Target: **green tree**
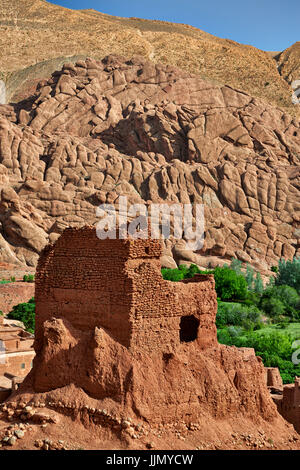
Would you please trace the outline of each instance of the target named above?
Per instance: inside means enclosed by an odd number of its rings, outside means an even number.
[[[262,299],[261,304],[260,303],[262,309],[271,317],[277,317],[285,314],[285,305],[279,298],[273,297],[270,298],[266,298]]]
[[[261,276],[259,272],[257,272],[256,275],[254,283],[254,292],[256,292],[258,294],[262,294],[264,288]]]
[[[254,305],[250,306],[238,303],[226,302],[218,301],[218,309],[216,319],[216,324],[217,328],[220,328],[231,325],[234,326],[240,326],[247,330],[252,330],[261,328],[262,324],[261,319],[262,312]]]
[[[300,297],[295,289],[287,285],[283,285],[268,287],[263,291],[259,305],[267,314],[273,317],[277,315],[285,315],[293,319],[300,319]]]
[[[28,332],[34,333],[35,327],[35,302],[34,298],[32,298],[26,303],[22,303],[17,305],[13,307],[13,309],[7,316],[7,318],[12,319],[14,319],[23,322],[25,327]]]
[[[245,278],[247,283],[248,289],[249,291],[253,290],[254,284],[254,270],[247,262],[246,269]]]
[[[247,295],[247,283],[243,275],[239,275],[231,269],[227,267],[216,267],[213,272],[215,280],[215,286],[218,296],[223,300],[239,300],[246,299]]]
[[[230,265],[230,269],[232,269],[238,275],[242,275],[242,269],[241,271],[242,266],[242,262],[239,260],[235,258],[232,258],[231,261]]]
[[[163,279],[175,282],[177,282],[184,279],[184,275],[183,271],[178,269],[174,269],[162,268],[161,272],[162,272]]]
[[[277,275],[275,279],[275,285],[287,285],[297,290],[298,294],[300,294],[300,257],[294,257],[292,262],[291,260],[285,261],[284,259],[279,261],[278,267],[278,271]]]

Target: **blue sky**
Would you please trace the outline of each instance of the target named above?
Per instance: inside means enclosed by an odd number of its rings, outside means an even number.
[[[280,51],[300,40],[300,0],[216,0],[212,1],[208,0],[89,0],[53,0],[52,3],[73,9],[83,9],[92,8],[101,12],[116,16],[129,17],[135,17],[168,21],[172,22],[189,24],[217,36],[234,40],[241,43],[249,44],[264,50]]]

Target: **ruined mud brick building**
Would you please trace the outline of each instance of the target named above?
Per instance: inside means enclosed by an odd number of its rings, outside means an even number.
[[[33,348],[33,343],[34,339],[32,335],[24,330],[20,327],[9,326],[5,325],[3,316],[0,316],[0,401],[6,398],[10,395],[11,391],[14,387],[14,383],[18,382],[27,375],[31,368],[33,359],[35,354]]]
[[[300,433],[300,378],[296,377],[294,383],[288,384],[283,385],[282,379],[279,372],[278,368],[265,368],[266,373],[267,385],[271,393],[272,398],[275,403],[280,414],[289,422],[293,424],[298,433]]]
[[[65,319],[77,329],[92,330],[96,327],[103,327],[114,340],[132,351],[142,350],[144,352],[158,350],[167,344],[173,350],[182,342],[197,341],[201,348],[216,344],[215,312],[217,307],[213,276],[198,274],[192,279],[176,283],[163,280],[161,273],[161,244],[159,240],[147,239],[112,239],[99,240],[94,227],[67,228],[54,245],[48,245],[41,254],[36,273],[36,342],[41,341],[42,323],[52,317]]]
[[[277,395],[273,397],[273,399],[277,405],[278,410],[285,419],[293,424],[298,433],[300,433],[300,378],[296,377],[294,384],[287,384],[283,386],[283,390],[282,395]]]
[[[95,227],[86,226],[81,228],[67,228],[55,243],[44,248],[39,259],[36,276],[36,327],[34,347],[36,354],[31,372],[9,400],[22,403],[45,402],[50,407],[58,408],[73,419],[101,425],[107,418],[98,418],[98,414],[108,417],[107,425],[130,417],[133,421],[174,428],[179,422],[187,428],[195,422],[207,440],[215,439],[225,420],[251,432],[259,427],[266,432],[275,429],[278,437],[278,429],[284,434],[292,428],[279,414],[267,388],[263,362],[252,349],[231,347],[218,343],[215,319],[218,308],[213,275],[198,275],[191,279],[177,282],[166,281],[161,277],[161,245],[159,240],[147,239],[98,239]],[[228,432],[233,432],[229,425]]]

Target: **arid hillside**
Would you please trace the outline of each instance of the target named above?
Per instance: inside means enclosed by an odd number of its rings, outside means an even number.
[[[29,89],[32,84],[26,84],[26,80],[46,77],[55,70],[70,56],[90,56],[99,60],[109,54],[119,54],[129,57],[136,53],[156,63],[171,64],[198,75],[203,79],[208,79],[217,84],[226,84],[246,92],[255,97],[261,97],[295,115],[299,112],[299,107],[292,104],[291,97],[291,85],[285,81],[286,72],[280,75],[276,62],[270,54],[250,46],[243,45],[230,40],[218,38],[191,26],[143,19],[114,17],[91,10],[74,11],[40,0],[1,0],[0,35],[0,75],[7,85],[7,100],[19,99],[22,88]]]
[[[277,58],[278,63],[282,77],[289,83],[295,80],[300,80],[300,40],[287,49],[282,52]]]

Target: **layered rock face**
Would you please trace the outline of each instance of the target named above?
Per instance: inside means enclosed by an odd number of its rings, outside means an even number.
[[[0,242],[2,261],[36,264],[39,253],[48,241],[55,241],[66,226],[96,223],[96,207],[102,203],[117,204],[120,195],[127,196],[129,203],[188,203],[205,205],[205,244],[199,253],[187,252],[184,241],[166,240],[164,248],[164,261],[168,264],[192,262],[204,267],[228,260],[233,256],[251,264],[264,273],[281,257],[290,258],[299,254],[299,176],[300,130],[299,121],[260,100],[227,86],[219,87],[174,67],[154,64],[139,57],[127,61],[121,57],[109,56],[101,61],[88,60],[66,65],[48,80],[41,81],[34,96],[14,106],[0,106],[0,179],[1,183],[0,216],[1,225]]]
[[[107,435],[107,428],[131,447],[144,445],[146,436],[137,430],[134,438],[129,426],[137,428],[160,426],[160,433],[167,433],[157,446],[177,446],[167,436],[173,433],[179,423],[192,431],[186,434],[184,448],[190,448],[197,439],[210,444],[220,438],[226,447],[235,447],[236,443],[232,436],[232,431],[263,433],[273,438],[275,447],[280,446],[284,439],[295,437],[293,430],[278,413],[266,386],[265,373],[261,359],[255,356],[253,349],[229,347],[217,343],[215,319],[217,306],[213,275],[199,275],[191,280],[174,283],[162,279],[160,271],[160,245],[158,240],[98,240],[94,227],[86,227],[79,229],[67,229],[55,244],[45,247],[39,260],[36,277],[36,318],[35,357],[32,370],[18,390],[8,401],[7,410],[13,402],[15,408],[27,403],[31,409],[41,403],[74,420],[78,418],[85,423],[88,433],[96,428]]]

